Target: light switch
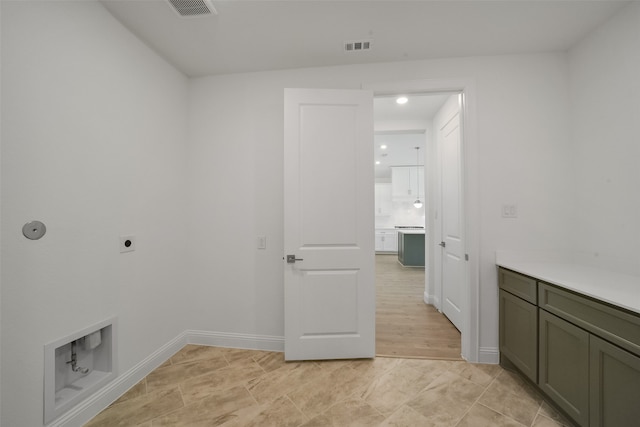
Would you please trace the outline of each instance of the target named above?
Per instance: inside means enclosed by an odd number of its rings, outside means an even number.
[[[503,204],[502,207],[502,217],[505,218],[517,218],[518,216],[517,209],[517,205],[515,204]]]
[[[260,249],[266,249],[266,236],[258,236],[257,241],[257,248]]]

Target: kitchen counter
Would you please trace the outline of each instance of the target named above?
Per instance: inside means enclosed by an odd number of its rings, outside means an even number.
[[[640,314],[640,277],[596,268],[575,263],[564,257],[555,258],[551,257],[528,257],[499,251],[496,255],[496,265],[543,281],[611,304],[631,311]]]

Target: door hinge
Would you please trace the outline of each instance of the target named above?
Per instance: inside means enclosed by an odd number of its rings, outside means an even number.
[[[465,261],[469,261],[469,255],[467,254],[465,254]]]

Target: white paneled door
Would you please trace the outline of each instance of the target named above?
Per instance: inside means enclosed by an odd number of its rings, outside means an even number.
[[[463,308],[464,304],[464,292],[466,268],[464,254],[462,192],[462,154],[460,95],[453,95],[445,104],[435,119],[437,130],[437,141],[441,159],[441,168],[442,256],[441,278],[442,282],[442,311],[461,332],[463,332],[464,318]]]
[[[375,354],[374,220],[373,113],[373,95],[371,91],[345,90],[285,89],[284,180],[284,236],[285,360],[372,358]]]

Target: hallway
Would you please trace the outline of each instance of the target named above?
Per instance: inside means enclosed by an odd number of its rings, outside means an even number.
[[[403,267],[398,263],[396,255],[384,255],[376,254],[376,355],[393,357],[461,360],[461,340],[459,332],[444,315],[438,312],[433,306],[425,304],[423,300],[425,277],[424,269]]]

